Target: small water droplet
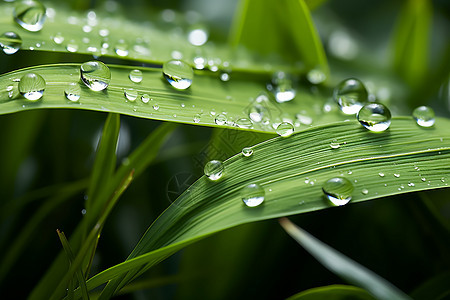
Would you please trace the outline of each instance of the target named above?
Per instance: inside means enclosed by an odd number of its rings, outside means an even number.
[[[392,174],[395,176],[393,177],[399,178],[400,176],[400,174],[396,173]]]
[[[186,63],[180,60],[171,60],[164,63],[162,70],[164,78],[171,84],[174,88],[182,90],[189,88],[191,85],[194,77],[194,73],[192,68]]]
[[[324,72],[322,70],[318,69],[312,69],[307,73],[307,77],[306,75],[308,81],[313,84],[319,84],[325,81],[326,80],[326,76]]]
[[[362,189],[361,192],[362,194],[367,195],[369,191],[367,190],[369,189]]]
[[[340,148],[340,143],[336,141],[338,140],[333,140],[330,144],[330,146],[332,149],[336,149]]]
[[[62,33],[58,33],[53,36],[53,40],[57,45],[58,43],[58,45],[63,43],[64,41],[64,37],[60,34]]]
[[[226,124],[227,120],[227,118],[224,114],[220,114],[215,117],[215,123],[218,125],[222,125]]]
[[[269,116],[269,113],[266,107],[261,104],[257,103],[256,103],[250,107],[248,115],[250,119],[254,122],[258,123],[262,121],[264,118]],[[255,101],[258,101],[258,97],[257,100]]]
[[[230,80],[230,77],[229,73],[225,72],[222,72],[220,75],[220,80],[224,82],[226,82]]]
[[[129,72],[129,78],[132,82],[139,83],[141,82],[143,78],[143,75],[142,71],[136,69]]]
[[[73,41],[69,42],[66,46],[66,49],[67,51],[72,53],[77,52],[79,47],[78,44],[77,44]]]
[[[33,73],[27,73],[21,77],[18,87],[20,94],[24,96],[27,100],[36,101],[42,97],[46,86],[46,83],[43,77],[37,74]]]
[[[242,150],[242,155],[245,155],[243,156],[248,157],[252,155],[253,153],[253,149],[249,147],[244,147]]]
[[[334,205],[339,206],[347,204],[352,198],[352,194],[354,190],[353,184],[347,179],[343,177],[336,177],[330,179],[326,181],[322,187],[323,192],[326,196]]]
[[[426,180],[427,179],[423,177],[422,176],[421,181],[425,182]]]
[[[129,52],[128,49],[128,45],[122,40],[121,40],[116,44],[114,49],[116,54],[122,57],[123,57],[127,56]]]
[[[272,91],[274,95],[277,102],[281,103],[290,101],[296,97],[296,93],[292,86],[292,77],[284,72],[280,71],[275,73],[272,77],[272,81],[273,87],[271,84],[269,87]]]
[[[382,104],[376,103],[371,103],[362,107],[357,114],[357,118],[360,123],[367,129],[374,132],[380,132],[384,131],[388,129],[391,123],[391,114],[388,108]]]
[[[89,87],[92,91],[101,91],[107,88],[110,82],[111,78],[111,73],[108,67],[103,63],[99,61],[88,61],[90,62],[83,63],[80,68],[80,73],[81,79],[85,85]]]
[[[441,179],[441,182],[445,182],[445,178],[443,176]]]
[[[138,96],[138,92],[135,90],[131,88],[126,88],[128,89],[124,89],[124,96],[130,101],[134,101],[136,100]]]
[[[201,115],[199,114],[195,114],[193,119],[194,123],[199,123],[201,119]]]
[[[150,96],[148,94],[145,94],[141,95],[141,101],[144,103],[148,103],[150,100]]]
[[[210,180],[215,181],[219,179],[223,176],[224,171],[224,167],[222,162],[217,160],[214,160],[207,162],[204,168],[204,173]]]
[[[196,46],[200,46],[206,43],[208,39],[208,32],[205,30],[201,28],[198,28],[191,30],[188,35],[188,40],[192,45]]]
[[[85,210],[87,209],[82,209],[81,212],[82,215],[85,215],[87,211]]]
[[[73,102],[77,102],[80,98],[81,94],[81,89],[78,83],[76,83],[72,82],[67,85],[64,91],[65,97],[69,100]]]
[[[385,175],[385,174],[381,172],[379,173],[378,173],[380,177],[384,177]]]
[[[245,118],[241,118],[237,120],[236,121],[236,126],[240,128],[245,128],[249,129],[253,127],[253,122],[249,119]]]
[[[350,175],[354,173],[350,170],[348,171],[347,172],[348,175]],[[355,180],[355,182],[356,182],[356,181]]]
[[[413,187],[416,185],[414,183],[410,182],[408,184],[409,187]]]
[[[422,127],[430,127],[434,125],[435,121],[435,114],[433,109],[429,107],[425,106],[420,106],[413,110],[413,117],[416,121],[417,124]]]
[[[22,40],[20,36],[14,32],[4,32],[0,37],[0,46],[5,54],[11,55],[12,54],[16,53],[20,48],[22,44]]]
[[[358,113],[358,112],[367,101],[368,97],[368,93],[363,83],[359,80],[355,78],[350,78],[343,81],[336,86],[333,92],[333,98],[338,104],[342,112],[349,115]]]
[[[287,137],[291,136],[294,132],[294,127],[291,123],[287,122],[283,122],[279,124],[276,129],[277,134],[283,137]]]
[[[264,202],[265,192],[264,188],[258,184],[254,183],[248,185],[241,190],[241,194],[242,200],[247,207],[256,207],[260,205]]]
[[[152,106],[155,111],[158,111],[160,108],[158,104],[156,103]]]
[[[18,2],[15,6],[13,13],[14,20],[22,27],[28,31],[35,32],[41,30],[44,24],[46,16],[46,9],[44,5],[40,2],[36,0],[23,0]]]

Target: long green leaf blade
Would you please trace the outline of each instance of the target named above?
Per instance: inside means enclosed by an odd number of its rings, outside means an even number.
[[[320,262],[324,266],[334,273],[348,281],[365,289],[378,299],[383,300],[412,299],[392,285],[387,281],[371,271],[320,241],[308,233],[291,222],[286,218],[281,218],[280,223],[287,233]]]
[[[323,299],[332,300],[343,300],[347,299],[362,300],[374,300],[376,299],[366,291],[360,288],[352,286],[342,285],[331,285],[322,287],[314,288],[304,291],[287,298],[287,300],[319,300]]]

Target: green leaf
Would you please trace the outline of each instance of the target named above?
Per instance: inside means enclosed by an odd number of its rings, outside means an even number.
[[[432,8],[431,1],[425,0],[407,0],[398,19],[397,25],[394,34],[393,41],[393,61],[394,67],[398,74],[406,79],[411,86],[417,85],[427,75],[428,59],[428,52],[432,14]]]
[[[287,298],[287,300],[319,300],[323,299],[332,300],[350,300],[348,299],[357,300],[374,300],[375,298],[366,291],[360,288],[352,286],[340,285],[331,285],[322,287],[314,288],[304,291]]]
[[[313,24],[311,16],[307,6],[303,0],[264,1],[252,0],[243,0],[238,8],[241,14],[236,18],[232,35],[231,42],[233,46],[244,46],[266,57],[274,57],[281,60],[281,57],[295,63],[301,63],[307,71],[314,68],[318,68],[328,76],[329,72],[326,56],[318,34]]]
[[[399,194],[430,189],[447,187],[450,173],[447,167],[450,163],[450,137],[447,129],[450,124],[450,120],[438,118],[434,127],[427,129],[418,127],[412,118],[394,118],[389,130],[378,134],[367,131],[358,122],[344,122],[311,128],[287,138],[275,138],[254,146],[253,156],[245,157],[239,154],[224,162],[225,170],[224,178],[218,182],[211,182],[203,176],[194,184],[152,224],[126,262],[114,266],[92,277],[87,283],[89,290],[119,276],[127,274],[119,283],[114,282],[119,288],[149,268],[187,245],[218,231],[241,224],[328,208],[333,205],[326,201],[321,190],[321,185],[331,177],[344,176],[353,182],[355,189],[352,202],[364,201]],[[264,187],[266,193],[264,205],[253,208],[245,207],[241,200],[240,190],[250,183],[258,183]],[[329,144],[335,139],[342,145],[339,149],[332,149]]]
[[[387,281],[376,274],[327,245],[317,239],[285,218],[281,218],[280,223],[287,233],[320,262],[324,266],[337,275],[349,282],[365,289],[378,299],[383,300],[411,299],[408,296]]]

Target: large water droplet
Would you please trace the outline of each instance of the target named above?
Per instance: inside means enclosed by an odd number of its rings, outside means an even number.
[[[249,147],[244,147],[242,150],[242,154],[246,157],[248,157],[252,155],[253,153],[253,149]]]
[[[89,61],[81,65],[80,71],[81,79],[91,90],[96,91],[101,91],[107,88],[110,82],[111,78],[111,73],[108,67],[103,63],[99,61]]]
[[[224,168],[224,167],[221,161],[216,160],[212,160],[207,163],[204,168],[204,173],[210,180],[215,181],[219,179],[223,176]]]
[[[252,184],[248,185],[241,190],[241,194],[242,200],[246,206],[251,207],[255,207],[260,205],[264,202],[265,192],[264,188],[258,184]]]
[[[134,101],[136,100],[138,96],[138,92],[135,90],[131,88],[126,88],[128,89],[124,89],[124,96],[130,101]]]
[[[429,107],[425,106],[421,106],[414,109],[413,114],[412,114],[418,125],[422,127],[430,127],[434,125],[435,121],[435,114],[433,109]]]
[[[26,0],[20,1],[16,4],[13,14],[14,19],[20,26],[29,31],[35,32],[41,30],[44,24],[46,16],[46,10],[43,4],[36,0]]]
[[[371,103],[362,107],[359,111],[357,115],[358,121],[366,128],[371,131],[376,132],[380,132],[384,131],[388,129],[391,123],[391,114],[388,108],[382,104],[376,103]]]
[[[356,114],[367,101],[368,97],[368,93],[363,83],[359,80],[355,78],[350,78],[345,80],[338,84],[334,90],[333,95],[334,99],[338,104],[341,110],[346,114]]]
[[[294,130],[294,126],[291,123],[287,122],[282,122],[277,126],[276,131],[280,136],[284,137],[288,137],[293,134]]]
[[[142,71],[136,69],[129,72],[129,78],[132,82],[139,83],[141,82],[143,78],[143,75]]]
[[[18,87],[20,94],[24,96],[27,100],[35,101],[41,98],[44,92],[46,85],[46,83],[42,76],[34,73],[27,73],[21,77]]]
[[[218,125],[222,125],[226,124],[227,120],[227,119],[226,115],[222,114],[220,114],[215,117],[215,123]]]
[[[323,192],[326,196],[334,205],[339,206],[347,204],[351,199],[354,188],[353,184],[347,179],[343,177],[336,177],[330,179],[326,181],[322,187]]]
[[[22,40],[20,36],[14,32],[4,32],[0,37],[0,46],[5,54],[9,54],[8,55],[16,53],[20,48],[22,44]]]
[[[164,63],[162,69],[163,75],[170,84],[177,89],[183,90],[189,88],[192,83],[194,75],[193,69],[186,63],[180,60],[171,60]]]
[[[78,83],[69,83],[66,87],[64,91],[65,95],[67,99],[73,102],[77,102],[80,98],[81,93],[81,89]]]

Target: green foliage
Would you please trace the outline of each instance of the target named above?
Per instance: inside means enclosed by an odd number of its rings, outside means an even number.
[[[290,0],[276,1],[175,1],[169,8],[155,2],[129,1],[100,1],[95,5],[88,1],[46,2],[47,18],[41,31],[31,32],[20,27],[13,19],[14,1],[0,4],[0,34],[14,30],[22,39],[21,49],[14,55],[0,54],[0,166],[0,293],[7,298],[54,299],[108,299],[120,293],[126,299],[229,299],[234,298],[347,299],[405,299],[439,299],[448,294],[449,246],[448,190],[450,155],[448,91],[448,30],[439,26],[448,22],[444,3],[421,0],[408,0],[401,4],[383,1],[367,5],[357,1]],[[335,85],[347,77],[356,77],[366,84],[371,100],[387,105],[394,116],[389,130],[376,134],[365,129],[351,116],[342,114],[331,97]],[[162,75],[161,64],[178,56],[195,68],[192,86],[185,90],[174,89]],[[111,82],[105,91],[93,91],[80,80],[80,64],[90,60],[104,61],[111,71]],[[325,197],[321,187],[329,178],[342,176],[348,178],[355,188],[349,205],[335,209]],[[42,99],[30,101],[19,93],[20,78],[31,71],[43,77],[46,83]],[[434,127],[419,127],[410,114],[415,105],[431,105],[438,115]],[[265,191],[264,202],[258,207],[246,207],[242,200],[241,189],[257,182]],[[285,229],[329,271],[323,268],[288,237],[274,219],[289,216],[332,248],[283,220]],[[283,70],[296,98],[284,103],[276,102],[277,72]],[[214,183],[203,175],[203,164],[212,159],[223,160],[224,176]],[[205,45],[194,45],[188,38],[193,29],[201,29],[209,36]],[[274,137],[279,123],[292,122],[295,133],[288,137]],[[64,94],[69,84],[80,89],[80,100],[71,102]],[[128,74],[135,69],[142,71],[142,82],[131,81]],[[253,154],[247,157],[241,153],[242,147],[251,147]],[[338,285],[346,280],[363,288]],[[0,44],[12,41],[1,37]]]

